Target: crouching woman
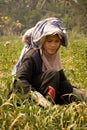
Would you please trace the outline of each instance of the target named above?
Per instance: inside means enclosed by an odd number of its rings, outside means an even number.
[[[61,22],[58,18],[53,17],[41,21],[36,24],[32,33],[31,38],[32,48],[28,50],[24,56],[23,56],[20,67],[19,68],[16,73],[16,75],[19,80],[16,80],[15,78],[14,84],[14,88],[12,88],[23,95],[25,95],[31,91],[32,91],[34,99],[38,101],[38,104],[44,107],[49,106],[52,104],[61,104],[70,103],[73,101],[77,101],[78,98],[81,101],[87,101],[87,99],[85,95],[78,89],[72,86],[70,82],[68,81],[66,76],[65,75],[62,67],[60,55],[59,51],[62,45],[66,47],[68,45],[66,33],[64,28]],[[37,44],[38,46],[36,49],[33,44]],[[20,83],[19,81],[20,79]],[[22,90],[21,88],[22,86]],[[51,99],[51,103],[50,101]]]

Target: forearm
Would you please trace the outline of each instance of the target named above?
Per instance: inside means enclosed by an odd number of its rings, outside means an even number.
[[[18,93],[25,94],[26,94],[30,91],[33,90],[31,91],[35,91],[35,87],[34,89],[33,86],[26,80],[22,80],[18,79],[20,80],[15,80],[14,83],[14,91]]]

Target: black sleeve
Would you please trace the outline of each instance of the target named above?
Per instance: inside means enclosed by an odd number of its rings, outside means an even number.
[[[30,90],[34,90],[35,88],[32,87],[31,82],[32,84],[32,79],[33,75],[35,72],[35,64],[33,59],[31,58],[33,57],[28,56],[28,53],[24,58],[21,65],[16,74],[17,78],[14,82],[14,89],[18,92],[25,94],[29,92]]]
[[[68,81],[65,75],[63,70],[61,70],[60,72],[59,70],[60,76],[60,83],[59,87],[60,85],[59,90],[62,95],[63,94],[72,93],[73,92],[73,88],[72,84]]]
[[[63,70],[60,70],[59,73],[60,77],[60,81],[62,81],[67,80],[67,76],[66,78],[65,74]]]

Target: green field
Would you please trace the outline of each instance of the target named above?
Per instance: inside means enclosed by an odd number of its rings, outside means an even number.
[[[28,97],[22,102],[18,95],[14,94],[12,96],[8,101],[7,96],[9,90],[12,86],[12,79],[11,72],[13,67],[17,61],[21,51],[23,44],[20,37],[0,37],[0,130],[87,130],[87,105],[83,102],[84,103],[79,103],[77,104],[73,102],[72,104],[60,106],[58,105],[54,105],[53,107],[49,108],[42,108],[37,105],[32,99],[30,103]],[[81,35],[73,35],[75,36],[70,36],[69,41],[69,47],[67,48],[61,47],[60,52],[61,50],[61,54],[62,62],[65,73],[72,84],[80,88],[85,90],[86,93],[87,89],[87,39],[85,36]],[[21,102],[21,106],[17,106],[17,102]]]

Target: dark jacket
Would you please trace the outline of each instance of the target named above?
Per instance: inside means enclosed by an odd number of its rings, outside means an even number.
[[[20,87],[20,85],[22,89],[23,88],[24,93],[26,93],[30,90],[35,90],[35,88],[33,88],[31,84],[32,84],[32,80],[35,76],[40,74],[41,72],[42,74],[42,62],[39,52],[38,48],[37,50],[32,49],[28,51],[27,51],[26,55],[25,53],[22,60],[22,64],[21,65],[16,73],[17,78],[14,82],[14,89],[15,89],[20,92],[21,91]],[[20,78],[20,82],[19,80]]]
[[[21,92],[22,88],[25,95],[27,93],[31,90],[36,90],[36,88],[32,86],[32,82],[34,78],[35,77],[41,74],[42,72],[42,61],[39,50],[36,50],[32,49],[28,51],[24,56],[22,60],[22,63],[16,74],[16,75],[18,79],[17,81],[17,78],[14,82],[14,89],[19,92]],[[61,93],[64,85],[64,90],[65,88],[67,89],[65,85],[65,84],[67,80],[67,79],[63,71],[64,70],[60,70],[59,72],[60,78],[60,89]]]

